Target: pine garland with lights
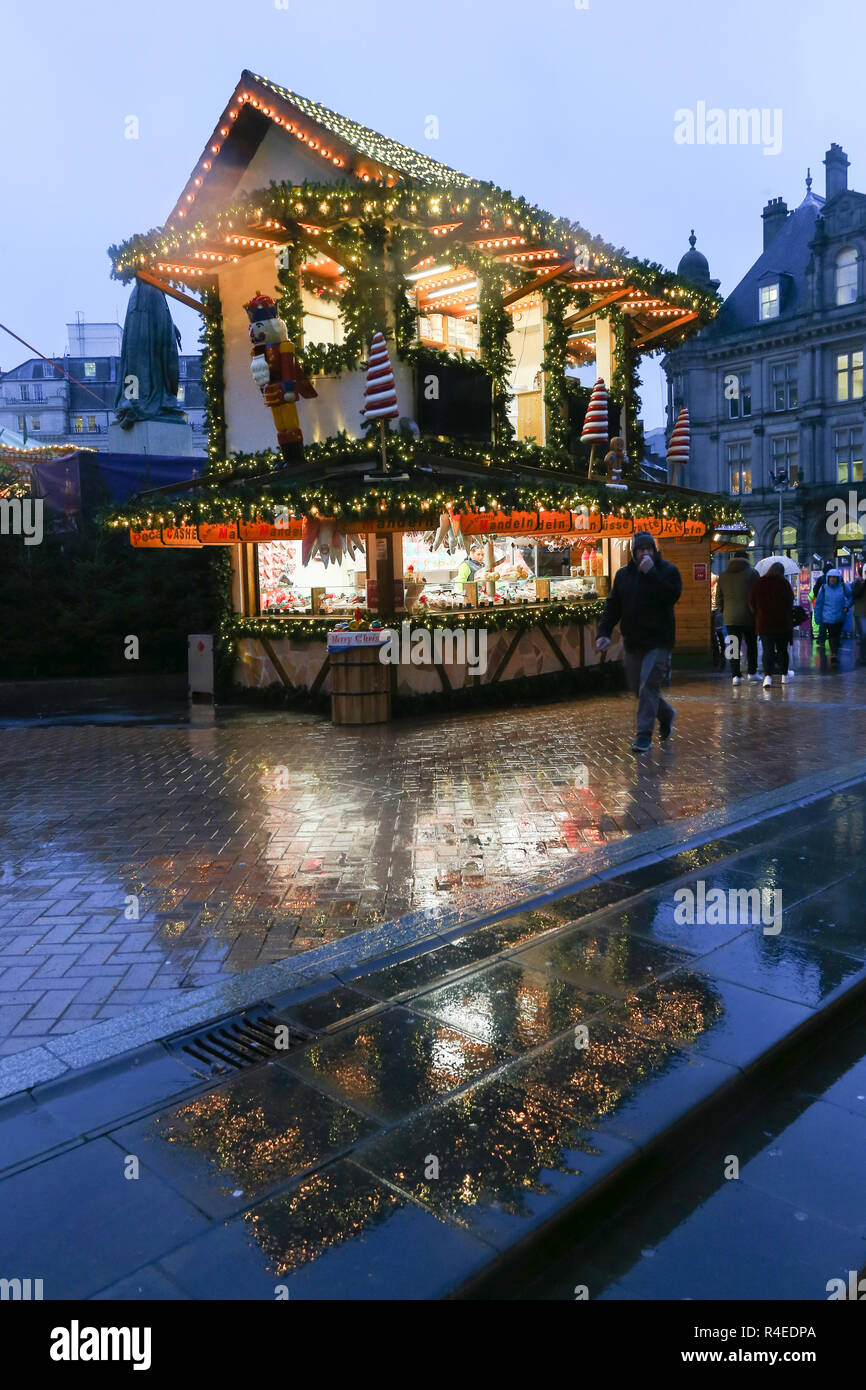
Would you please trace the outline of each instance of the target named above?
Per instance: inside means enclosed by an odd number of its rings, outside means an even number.
[[[205,400],[204,413],[204,422],[208,435],[208,471],[226,455],[226,427],[224,393],[224,336],[222,324],[222,308],[219,293],[216,288],[208,288],[203,295],[204,314],[199,339],[201,346],[201,384]]]
[[[430,613],[422,616],[403,613],[379,618],[385,627],[399,631],[402,623],[409,622],[411,632],[424,631],[430,632],[443,627],[467,631],[485,630],[489,632],[530,630],[542,622],[548,627],[555,628],[576,624],[581,626],[599,619],[604,609],[604,600],[597,599],[574,603],[538,602],[506,608],[491,606],[482,610],[458,610]],[[327,617],[232,617],[228,622],[226,636],[232,638],[252,637],[281,638],[308,640],[326,640],[341,619],[334,615]]]
[[[409,529],[432,530],[441,511],[449,509],[457,513],[588,510],[632,518],[656,515],[676,520],[696,520],[708,525],[742,523],[739,508],[711,496],[690,498],[665,490],[630,489],[628,495],[608,491],[604,483],[557,481],[557,471],[549,469],[549,483],[516,484],[506,476],[484,485],[468,479],[366,487],[353,475],[341,484],[297,485],[278,475],[259,481],[254,474],[267,474],[280,463],[275,453],[267,451],[212,468],[202,485],[193,490],[127,504],[104,515],[104,523],[113,528],[147,529],[159,525],[199,524],[239,520],[274,520],[277,508],[287,508],[291,516],[333,518],[348,526],[362,522],[402,522]],[[393,434],[386,437],[389,466],[396,472],[437,455],[497,469],[526,463],[537,465],[538,454],[552,452],[514,442],[503,448],[463,445],[453,441]],[[379,448],[378,439],[350,440],[346,435],[306,446],[306,461],[366,463]],[[574,467],[570,455],[552,455],[562,469]]]
[[[546,439],[548,446],[555,450],[567,450],[570,437],[565,369],[568,330],[565,324],[565,311],[575,297],[564,284],[554,282],[545,288],[547,337],[544,347],[541,366],[544,384],[544,403],[546,411]]]

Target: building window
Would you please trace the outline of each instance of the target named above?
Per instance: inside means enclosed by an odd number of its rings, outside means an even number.
[[[29,394],[29,387],[25,384],[21,384],[20,389],[20,399],[23,401],[27,401],[30,399]]]
[[[37,384],[34,384],[33,391],[34,392],[33,399],[39,402],[43,401],[43,389],[41,383]]]
[[[836,466],[837,483],[863,482],[863,431],[861,426],[838,429],[834,430],[834,450]]]
[[[780,299],[778,282],[760,287],[760,305],[759,316],[762,321],[772,319],[779,316]]]
[[[751,445],[749,441],[727,444],[727,461],[730,484],[730,493],[735,494],[747,494],[752,492]]]
[[[91,361],[86,361],[84,365],[84,373],[86,378],[96,378],[96,363]]]
[[[779,534],[778,529],[774,532],[771,544],[772,552],[777,554],[797,548],[798,542],[796,527],[783,525],[781,544],[780,547]]]
[[[798,458],[798,440],[796,435],[785,435],[772,438],[771,443],[771,470],[777,477],[782,472],[787,478],[787,486],[797,486],[799,481]]]
[[[185,402],[185,385],[181,384],[178,388],[177,394],[177,398],[179,402]]]
[[[26,431],[26,416],[20,413],[17,418],[18,420],[18,430],[22,433]]]
[[[725,395],[728,401],[728,415],[730,419],[744,418],[751,416],[751,395],[750,372],[746,371],[738,374],[725,374]]]
[[[771,391],[772,407],[774,411],[782,411],[795,408],[798,404],[797,363],[793,362],[774,364],[771,368]]]
[[[40,416],[31,416],[31,429],[34,431],[39,431],[41,428],[41,420]]]
[[[670,379],[670,408],[672,416],[675,418],[684,403],[684,397],[683,374],[673,374]]]
[[[87,420],[87,432],[92,433],[96,432],[97,426],[96,417],[93,415],[88,415]]]
[[[835,280],[836,305],[845,305],[855,302],[857,295],[857,252],[852,249],[846,249],[839,253],[836,261]]]
[[[862,350],[848,353],[836,354],[836,398],[839,402],[863,398],[863,376],[864,354]]]
[[[75,416],[73,422],[73,428],[75,433],[82,433],[84,429],[83,417],[79,416]]]

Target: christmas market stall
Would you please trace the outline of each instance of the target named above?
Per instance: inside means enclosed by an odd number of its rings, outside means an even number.
[[[277,685],[315,695],[329,692],[337,628],[356,633],[377,622],[401,634],[392,654],[391,693],[409,698],[590,670],[596,664],[595,621],[635,529],[650,530],[684,575],[684,593],[678,611],[680,649],[710,651],[710,554],[715,526],[739,521],[725,500],[643,479],[638,364],[644,355],[672,347],[714,316],[718,299],[495,186],[470,178],[249,72],[244,73],[164,227],[110,249],[115,277],[143,281],[202,312],[210,456],[204,476],[185,487],[142,493],[108,518],[112,527],[128,529],[133,547],[229,547],[233,611],[222,634],[234,643],[236,681],[249,688]],[[484,633],[486,660],[473,661],[471,635]],[[688,461],[678,439],[673,462],[683,469]],[[437,628],[452,632],[451,645],[435,642]]]

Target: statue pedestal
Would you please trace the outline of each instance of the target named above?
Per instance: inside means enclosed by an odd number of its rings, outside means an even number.
[[[171,457],[194,456],[192,426],[186,421],[147,420],[137,422],[128,429],[123,429],[116,421],[108,426],[108,452],[144,455],[159,455]]]

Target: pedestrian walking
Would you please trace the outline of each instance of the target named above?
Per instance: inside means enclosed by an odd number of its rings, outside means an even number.
[[[737,686],[742,680],[741,657],[745,649],[748,679],[758,680],[757,669],[758,649],[754,615],[749,606],[749,595],[758,578],[757,572],[749,563],[747,551],[741,550],[735,552],[718,582],[718,606],[723,615],[728,636],[728,647],[732,685]]]
[[[816,598],[814,612],[819,628],[819,645],[823,651],[825,640],[829,639],[831,665],[839,666],[839,648],[846,615],[853,602],[851,586],[844,582],[840,569],[832,568],[828,572]]]
[[[784,566],[776,561],[751,589],[748,600],[749,606],[754,615],[756,633],[761,639],[764,675],[763,688],[771,688],[773,675],[779,674],[783,685],[787,684],[789,677],[789,647],[793,640],[793,621],[794,593],[785,576]]]
[[[857,666],[862,667],[866,666],[866,574],[861,573],[861,577],[852,585],[853,617],[855,632],[858,644]]]
[[[670,737],[676,713],[661,695],[662,686],[670,672],[675,635],[674,607],[682,593],[682,580],[677,568],[662,558],[652,534],[638,531],[632,539],[631,558],[616,574],[598,627],[597,650],[602,653],[609,645],[614,627],[619,624],[624,646],[624,667],[629,688],[638,699],[637,732],[631,750],[638,753],[650,751],[655,723],[658,719],[660,742],[665,743]]]

